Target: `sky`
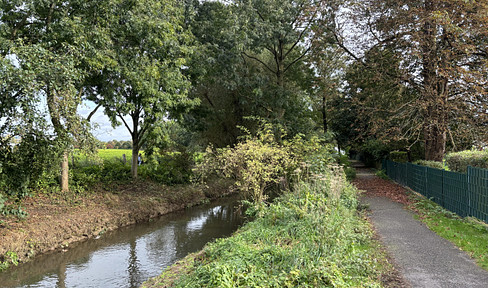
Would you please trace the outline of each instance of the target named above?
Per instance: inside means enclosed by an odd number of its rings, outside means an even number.
[[[97,124],[98,128],[92,130],[93,135],[98,139],[105,142],[112,140],[125,140],[123,141],[132,140],[128,130],[123,124],[119,126],[114,129],[111,124],[107,116],[103,112],[103,107],[100,107],[97,111],[92,117],[91,122],[92,125]],[[78,110],[78,114],[86,118],[89,114],[96,106],[93,102],[88,101],[84,101],[81,106]],[[128,124],[132,126],[132,122],[130,118],[125,118]]]

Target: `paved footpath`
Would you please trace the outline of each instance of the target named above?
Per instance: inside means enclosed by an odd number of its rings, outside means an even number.
[[[370,207],[370,218],[387,249],[407,282],[413,287],[443,288],[452,287],[473,287],[488,288],[488,272],[478,267],[470,257],[451,243],[437,235],[413,217],[413,213],[404,209],[402,204],[394,202],[385,197],[364,196],[362,201]],[[376,177],[372,171],[362,169],[356,177]]]

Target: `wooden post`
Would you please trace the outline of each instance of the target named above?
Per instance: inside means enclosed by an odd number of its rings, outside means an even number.
[[[124,154],[122,155],[123,161],[124,166],[126,163],[126,155]]]
[[[61,164],[61,188],[62,192],[68,192],[69,190],[68,180],[69,178],[69,162],[68,153],[66,150],[63,155],[63,158]]]

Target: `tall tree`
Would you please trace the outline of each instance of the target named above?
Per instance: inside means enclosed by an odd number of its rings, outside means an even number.
[[[356,23],[364,30],[363,38],[368,40],[370,46],[386,47],[390,50],[401,55],[402,60],[396,64],[402,73],[398,75],[392,75],[387,71],[379,69],[377,71],[386,77],[392,78],[406,86],[419,92],[415,100],[405,104],[404,108],[418,110],[422,125],[418,127],[411,126],[421,132],[425,147],[425,158],[429,160],[441,161],[445,153],[447,140],[454,138],[453,126],[464,122],[464,127],[481,128],[486,122],[486,106],[488,62],[487,46],[488,4],[484,1],[468,1],[458,0],[442,1],[438,0],[406,1],[394,1],[390,0],[374,1],[360,1],[360,11],[354,11]],[[356,60],[362,63],[364,69],[377,69],[378,67],[368,64],[355,53],[357,49],[347,45],[345,33],[341,37],[338,32],[336,37],[340,45]]]
[[[84,121],[77,116],[76,111],[81,99],[85,77],[93,67],[100,64],[95,43],[103,43],[103,33],[97,24],[110,15],[100,16],[104,10],[107,1],[84,1],[80,0],[64,1],[47,1],[32,0],[28,1],[0,1],[0,37],[3,38],[0,54],[4,57],[9,57],[13,59],[13,65],[27,75],[31,76],[36,90],[31,95],[36,98],[38,103],[44,103],[39,99],[44,98],[52,127],[55,133],[58,145],[60,145],[63,156],[61,167],[61,186],[63,191],[68,191],[68,150],[73,139],[81,135],[88,135]],[[9,88],[17,94],[24,94],[29,91],[17,85],[10,85]]]
[[[195,103],[187,98],[189,83],[183,73],[187,56],[190,52],[189,41],[191,36],[183,28],[183,6],[177,0],[162,0],[158,1],[146,0],[119,0],[112,8],[113,15],[117,15],[109,24],[111,39],[110,50],[114,56],[112,65],[102,70],[100,74],[92,79],[97,85],[89,98],[95,102],[102,105],[114,126],[122,124],[127,128],[132,137],[132,177],[137,178],[139,152],[149,131],[155,128],[155,124],[167,117],[175,116],[175,112],[181,112],[182,108]],[[127,116],[132,121],[126,121]]]
[[[293,23],[292,17],[302,17],[307,13],[297,8],[296,14],[291,14],[293,9],[293,1],[285,1],[286,11],[273,11],[273,7],[280,7],[279,1],[268,1],[272,8],[267,7],[263,1],[230,1],[226,4],[217,1],[211,2],[193,3],[195,8],[190,28],[200,44],[189,66],[193,83],[192,96],[201,99],[202,105],[188,117],[191,123],[195,123],[204,139],[218,146],[234,145],[242,132],[238,126],[252,130],[257,127],[253,121],[248,121],[248,116],[263,118],[271,122],[284,126],[290,136],[295,134],[313,130],[312,111],[310,111],[314,73],[307,61],[308,56],[306,35],[311,35],[311,29],[306,25],[301,27],[298,19]],[[274,54],[267,50],[278,37],[270,32],[274,29],[277,34],[279,29],[273,26],[286,27],[281,36],[285,40]],[[269,17],[266,21],[258,20],[255,8],[263,9],[260,12]],[[278,15],[287,14],[281,18],[270,16],[268,12]],[[276,66],[276,58],[281,64]],[[275,58],[280,52],[284,55]]]
[[[286,84],[286,75],[294,65],[300,64],[309,55],[316,37],[323,37],[322,33],[316,33],[315,27],[320,23],[331,22],[337,1],[311,0],[289,0],[285,1],[269,0],[259,0],[255,1],[243,0],[235,0],[236,12],[240,17],[240,24],[245,31],[246,41],[241,53],[244,57],[260,64],[275,77],[277,88],[276,97],[287,98],[283,95]],[[278,119],[283,119],[286,109],[286,101],[282,100],[280,104],[273,107],[276,111]]]

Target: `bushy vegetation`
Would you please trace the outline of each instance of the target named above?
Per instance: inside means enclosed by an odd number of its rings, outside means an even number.
[[[207,246],[202,256],[194,262],[189,275],[183,274],[180,280],[174,283],[174,287],[381,287],[378,281],[380,265],[373,256],[374,251],[370,238],[372,233],[366,222],[357,216],[357,206],[356,189],[346,182],[342,172],[336,170],[312,176],[296,184],[294,191],[283,195],[263,210],[260,217],[241,228],[237,234],[232,237],[220,240]]]
[[[98,154],[84,157],[78,157],[75,161],[75,166],[71,173],[73,182],[71,185],[75,187],[85,187],[99,183],[125,182],[132,180],[130,162],[131,150],[109,149],[98,150]],[[192,173],[191,169],[194,163],[193,156],[187,153],[173,152],[169,153],[161,153],[156,155],[146,156],[142,155],[142,163],[139,167],[140,177],[160,183],[169,185],[178,184],[189,183],[191,178]],[[122,154],[126,154],[126,162],[123,161]]]
[[[467,173],[467,167],[469,166],[481,168],[488,169],[488,151],[471,151],[466,151],[458,152],[454,153],[450,153],[445,156],[446,163],[449,168],[449,170],[458,172],[463,173]]]
[[[360,148],[360,157],[364,164],[370,167],[378,166],[381,161],[387,157],[389,153],[391,148],[385,144],[378,140],[367,140]]]
[[[331,153],[331,145],[322,145],[316,136],[309,140],[305,140],[299,135],[288,141],[284,141],[282,145],[276,142],[272,125],[265,123],[255,136],[249,136],[232,148],[208,149],[206,155],[196,169],[197,175],[204,181],[212,175],[234,179],[238,188],[244,197],[259,205],[268,198],[270,193],[286,190],[291,180],[291,176],[310,171],[322,171],[334,160]]]
[[[427,166],[427,167],[439,169],[444,170],[448,170],[448,168],[443,162],[433,161],[422,160],[418,160],[414,162],[414,164],[422,166]]]
[[[393,161],[403,163],[408,162],[408,157],[407,152],[403,151],[393,151],[389,153],[389,158]]]
[[[254,137],[249,137],[235,147],[212,151],[204,159],[200,169],[233,177],[239,184],[242,193],[255,203],[245,212],[254,218],[233,236],[208,245],[192,264],[184,260],[186,273],[180,271],[179,278],[175,283],[174,275],[167,279],[159,278],[153,281],[164,281],[153,286],[196,287],[379,287],[379,273],[384,267],[371,240],[372,233],[367,222],[358,215],[357,190],[346,180],[342,165],[336,163],[329,145],[323,145],[316,139],[305,140],[299,136],[279,144],[271,136],[271,127],[267,125]],[[290,185],[282,188],[280,195],[271,202],[265,201],[269,195],[266,188],[280,182],[285,177]]]

